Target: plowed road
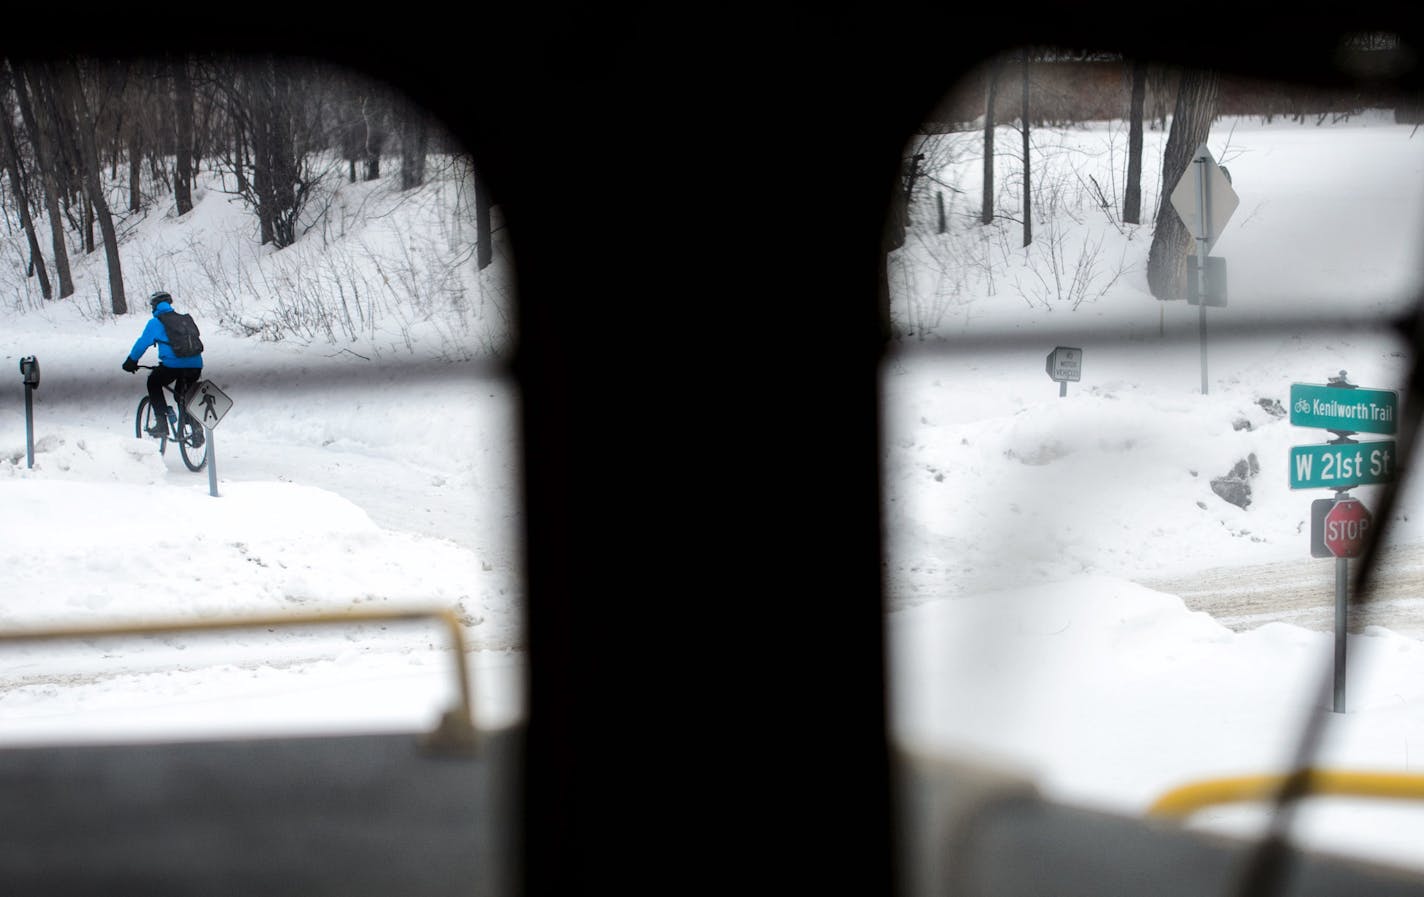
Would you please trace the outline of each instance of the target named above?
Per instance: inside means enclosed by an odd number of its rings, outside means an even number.
[[[1242,631],[1276,620],[1319,631],[1334,632],[1336,560],[1305,557],[1297,562],[1203,570],[1188,577],[1142,580],[1142,585],[1180,596],[1189,609],[1205,612],[1233,630]],[[1374,624],[1414,638],[1424,638],[1424,545],[1407,545],[1382,550],[1376,574],[1371,577],[1364,600],[1352,592],[1358,562],[1350,562],[1348,572],[1352,582],[1347,631],[1357,633]]]

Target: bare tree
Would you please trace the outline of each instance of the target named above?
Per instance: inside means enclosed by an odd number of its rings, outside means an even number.
[[[1032,244],[1032,207],[1030,135],[1030,52],[1026,47],[1022,53],[1022,98],[1021,119],[1023,175],[1023,247]]]
[[[59,289],[58,298],[62,299],[73,294],[74,290],[60,205],[60,179],[57,172],[59,152],[54,146],[46,128],[40,127],[31,102],[29,84],[35,73],[28,68],[22,71],[11,64],[12,82],[22,120],[30,137],[31,148],[37,169],[40,173],[41,189],[50,226],[53,255]]]
[[[73,111],[77,140],[82,156],[82,182],[86,192],[89,205],[97,217],[102,234],[108,268],[112,310],[115,315],[126,314],[127,308],[116,231],[100,180],[100,164],[94,130],[94,117],[85,96],[77,63],[71,60],[57,65],[57,81]]]
[[[891,253],[903,247],[907,236],[909,220],[908,209],[911,189],[923,157],[923,153],[918,153],[908,160],[902,159],[899,170],[893,180],[887,217],[882,229],[878,271],[877,300],[883,335],[886,339],[890,335],[891,307],[889,283],[889,259]],[[488,241],[488,227],[484,224],[478,224],[481,244]],[[480,201],[477,190],[477,208]]]
[[[493,256],[492,243],[491,204],[488,189],[477,168],[474,174],[475,207],[477,244],[477,270],[483,270],[491,264]]]
[[[1186,260],[1192,249],[1192,236],[1167,198],[1185,172],[1197,148],[1207,140],[1216,109],[1219,90],[1219,77],[1213,71],[1183,70],[1180,75],[1178,91],[1162,165],[1163,185],[1148,257],[1147,272],[1149,291],[1159,300],[1185,299]]]
[[[366,167],[364,179],[368,181],[379,179],[381,157],[387,135],[383,128],[368,126],[365,143],[365,153]]]
[[[313,119],[305,114],[302,79],[304,70],[279,63],[270,56],[241,66],[224,66],[215,70],[213,84],[221,95],[225,113],[231,122],[233,139],[230,151],[223,159],[223,165],[236,175],[237,191],[258,215],[261,243],[273,243],[279,250],[295,243],[300,215],[318,178],[308,170],[309,154],[314,145]],[[308,99],[306,106],[320,105]]]
[[[143,110],[152,107],[152,82],[147,71],[138,71],[138,77],[121,79],[127,88],[120,94],[128,102],[119,106],[114,116],[116,133],[111,150],[115,168],[122,144],[128,163],[128,211],[135,214],[143,209],[142,168],[146,149],[157,144]],[[123,64],[125,69],[141,67],[141,63],[129,61]]]
[[[424,110],[410,103],[404,104],[401,132],[401,190],[408,190],[423,184],[425,179],[425,172],[429,141],[429,128]]]
[[[342,151],[343,158],[347,163],[349,171],[348,180],[354,184],[357,180],[357,161],[363,158],[365,139],[365,127],[364,118],[359,111],[359,100],[348,98],[340,104],[341,111],[337,125],[337,131]]]
[[[8,102],[0,102],[0,138],[3,142],[0,152],[4,157],[5,169],[15,196],[22,227],[25,233],[30,253],[30,272],[38,277],[43,298],[47,300],[52,298],[52,289],[30,211],[30,202],[21,175],[20,156],[11,121],[11,113]]]
[[[1133,60],[1131,67],[1131,90],[1129,112],[1129,137],[1127,171],[1124,195],[1123,218],[1124,223],[1138,224],[1141,220],[1141,178],[1143,135],[1143,121],[1147,76],[1147,64],[1141,60]]]
[[[997,97],[997,88],[1001,63],[996,60],[990,64],[987,76],[983,139],[982,201],[980,215],[980,223],[986,225],[992,223],[995,209],[994,174],[994,139],[996,123],[995,112]]]
[[[193,157],[194,133],[194,91],[188,72],[187,60],[179,58],[169,60],[169,73],[173,83],[173,104],[175,128],[175,150],[174,193],[177,214],[181,216],[192,210]]]

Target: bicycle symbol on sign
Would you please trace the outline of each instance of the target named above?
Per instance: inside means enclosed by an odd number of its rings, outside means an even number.
[[[1299,399],[1294,404],[1294,410],[1299,413],[1308,413],[1311,409],[1310,402],[1306,399]]]

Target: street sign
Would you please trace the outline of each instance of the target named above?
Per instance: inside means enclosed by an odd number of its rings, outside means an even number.
[[[189,397],[185,408],[192,418],[209,429],[215,428],[232,406],[232,400],[210,381],[204,379],[189,391]]]
[[[1047,355],[1046,366],[1047,372],[1052,379],[1060,382],[1081,381],[1082,350],[1078,348],[1059,346]]]
[[[1347,497],[1337,502],[1324,517],[1324,544],[1336,558],[1356,558],[1363,552],[1372,524],[1372,516],[1364,504],[1357,499]]]
[[[1194,255],[1187,258],[1187,301],[1189,305],[1205,304],[1210,307],[1225,307],[1227,303],[1227,274],[1225,257],[1207,256],[1203,279],[1205,284],[1199,289],[1196,271],[1201,266],[1198,258]],[[1205,302],[1201,302],[1200,293],[1205,292]]]
[[[1339,387],[1315,384],[1293,383],[1290,389],[1290,421],[1293,425],[1328,429],[1343,432],[1391,435],[1396,434],[1397,393],[1392,390]]]
[[[1392,482],[1396,476],[1397,458],[1396,444],[1393,440],[1355,443],[1329,443],[1291,447],[1289,463],[1290,489],[1327,488],[1342,490],[1356,486],[1373,485]]]
[[[1239,199],[1223,169],[1217,163],[1204,142],[1197,148],[1192,160],[1171,193],[1170,202],[1193,237],[1199,240],[1205,239],[1208,253],[1215,244],[1223,228],[1239,205]]]

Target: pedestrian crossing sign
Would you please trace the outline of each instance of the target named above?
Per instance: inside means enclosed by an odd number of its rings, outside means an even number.
[[[191,418],[209,429],[215,428],[232,406],[233,401],[213,383],[207,380],[198,381],[194,388],[190,388],[186,409]]]

